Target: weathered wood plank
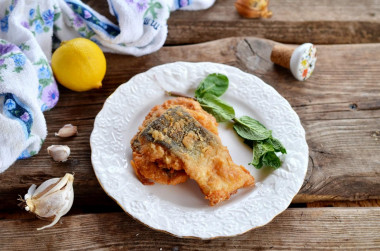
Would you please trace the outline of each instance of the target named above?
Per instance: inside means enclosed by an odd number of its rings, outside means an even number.
[[[172,13],[168,23],[169,32],[166,44],[190,44],[237,36],[253,36],[266,38],[285,43],[301,43],[308,42],[324,44],[363,43],[380,42],[380,0],[365,0],[361,1],[349,0],[322,0],[318,1],[310,0],[271,0],[269,8],[273,13],[273,17],[268,19],[245,19],[239,16],[234,7],[235,0],[217,0],[214,6],[207,10],[193,12],[179,11]],[[116,21],[109,13],[106,1],[86,0],[88,4],[105,15]]]
[[[75,93],[61,87],[61,98],[56,108],[46,113],[49,134],[40,154],[30,159],[19,161],[4,173],[0,174],[0,210],[14,211],[17,203],[16,199],[18,194],[25,194],[29,186],[34,183],[38,184],[52,177],[62,176],[66,172],[75,172],[75,188],[76,200],[73,210],[82,210],[89,212],[100,206],[104,206],[111,211],[117,208],[116,204],[105,195],[97,181],[91,166],[89,139],[93,126],[94,118],[101,108],[106,98],[121,84],[136,74],[163,63],[178,61],[208,61],[229,64],[259,76],[287,99],[299,115],[306,130],[310,153],[309,168],[304,185],[293,202],[310,202],[320,200],[359,200],[380,198],[380,131],[379,83],[380,44],[342,45],[328,45],[318,46],[319,57],[315,73],[307,82],[297,82],[287,70],[275,66],[267,60],[272,41],[252,38],[230,38],[211,42],[188,46],[165,47],[156,53],[139,58],[107,54],[108,67],[103,89],[82,93]],[[65,163],[54,163],[46,153],[46,147],[52,144],[68,144],[72,151],[71,159]],[[79,136],[68,139],[54,138],[54,133],[67,122],[79,126]]]
[[[228,238],[220,238],[204,241],[198,239],[178,238],[165,233],[153,230],[134,220],[123,212],[102,214],[87,214],[63,217],[56,227],[37,232],[36,227],[41,227],[45,222],[35,219],[16,219],[0,221],[0,238],[1,248],[5,250],[27,250],[46,249],[55,250],[104,249],[109,248],[113,249],[154,250],[205,250],[226,250],[245,249],[249,250],[262,249],[285,250],[293,249],[302,250],[328,249],[341,250],[363,250],[378,249],[380,245],[380,208],[351,208],[347,209],[335,208],[324,209],[310,208],[304,209],[296,208],[287,210],[278,216],[271,222],[265,226],[248,232],[239,236]]]
[[[319,201],[315,202],[307,203],[307,207],[380,207],[380,200],[364,200],[362,201]]]

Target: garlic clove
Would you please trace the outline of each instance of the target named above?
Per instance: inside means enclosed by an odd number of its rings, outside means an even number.
[[[58,211],[54,219],[50,224],[37,229],[37,230],[41,230],[55,225],[59,220],[59,219],[67,213],[71,208],[73,204],[74,197],[74,193],[73,192],[69,194],[68,200],[66,204],[64,205],[60,211]]]
[[[60,190],[65,187],[68,181],[70,176],[66,175],[62,178],[54,178],[47,181],[46,181],[38,187],[35,191],[33,195],[36,197],[41,198],[43,198],[52,194]],[[40,188],[41,186],[41,190]]]
[[[55,133],[55,136],[62,137],[70,137],[78,134],[77,127],[78,126],[74,126],[71,124],[66,124],[57,132],[59,133]]]
[[[70,154],[70,148],[66,145],[52,145],[47,148],[48,153],[55,161],[64,162],[67,160]]]
[[[41,197],[45,195],[49,190],[49,188],[53,189],[58,184],[61,179],[62,178],[53,178],[44,182],[36,189],[35,190],[33,194],[34,197]],[[51,190],[49,191],[53,191],[55,190]]]
[[[27,194],[24,196],[26,205],[25,210],[29,211],[37,215],[38,217],[48,219],[53,217],[53,221],[49,224],[41,228],[36,229],[39,230],[53,226],[58,222],[60,218],[64,215],[71,209],[73,202],[74,198],[73,183],[74,178],[72,174],[67,174],[62,178],[55,178],[48,180],[43,183],[36,189],[36,185],[32,185],[29,189]]]
[[[28,190],[27,194],[25,194],[24,199],[25,200],[29,199],[30,198],[31,198],[34,193],[36,189],[36,185],[34,183]]]

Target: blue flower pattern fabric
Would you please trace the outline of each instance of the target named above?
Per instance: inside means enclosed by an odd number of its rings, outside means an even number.
[[[44,22],[47,27],[51,27],[53,26],[54,18],[54,11],[49,9],[47,10],[42,13],[42,17]]]
[[[34,1],[14,0],[2,0],[0,6],[0,173],[7,169],[15,160],[29,157],[38,153],[47,133],[46,123],[42,112],[49,110],[55,106],[59,99],[59,91],[49,63],[53,47],[53,41],[69,40],[79,36],[90,39],[99,45],[103,51],[139,56],[151,53],[161,48],[165,41],[167,33],[167,21],[171,11],[181,8],[186,8],[194,4],[202,3],[202,9],[211,6],[214,0],[108,0],[111,14],[117,18],[119,25],[113,23],[79,0],[38,0]]]
[[[37,86],[37,73],[29,78],[29,73],[35,71],[31,62],[23,52],[28,46],[24,44],[17,46],[0,38],[0,172],[4,170],[4,166],[10,164],[16,159],[27,158],[37,153],[40,147],[42,141],[46,135],[46,124],[44,124],[43,115],[37,100],[37,92],[35,86]],[[15,144],[16,146],[10,151],[4,150],[5,146]],[[14,152],[20,152],[16,155],[8,162],[7,157]],[[16,133],[17,141],[12,140],[12,135]],[[37,113],[37,124],[34,120],[34,113]],[[36,95],[28,97],[28,93]],[[36,124],[38,127],[37,131],[35,128]],[[32,83],[28,84],[29,79]]]
[[[14,95],[10,93],[5,93],[7,94],[2,94],[4,97],[3,113],[8,115],[7,116],[11,118],[19,121],[23,128],[24,134],[26,139],[29,138],[31,131],[31,127],[33,123],[33,117],[31,111],[19,100]]]
[[[174,3],[175,7],[177,8],[181,8],[191,5],[191,2],[193,1],[189,0],[176,0]]]
[[[24,54],[22,54],[22,53],[18,47],[12,44],[10,44],[3,40],[0,40],[0,83],[4,81],[2,76],[2,72],[3,70],[10,69],[7,63],[5,62],[7,58],[9,58],[13,60],[14,66],[12,69],[12,71],[17,73],[21,72],[26,61],[26,58]]]

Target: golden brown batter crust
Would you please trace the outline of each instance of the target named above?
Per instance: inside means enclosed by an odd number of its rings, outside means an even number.
[[[217,132],[217,124],[215,118],[203,110],[197,102],[191,99],[181,98],[166,101],[163,105],[155,106],[146,117],[139,131],[131,141],[133,152],[132,165],[137,176],[143,184],[153,184],[153,181],[163,184],[176,184],[185,182],[188,177],[195,180],[212,206],[228,198],[240,188],[253,185],[255,180],[244,167],[234,164],[227,148],[223,146]]]

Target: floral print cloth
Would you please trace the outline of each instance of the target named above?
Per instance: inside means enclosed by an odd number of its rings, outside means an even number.
[[[165,41],[167,33],[167,21],[171,11],[178,9],[202,9],[210,7],[215,0],[108,0],[110,12],[116,17],[118,24],[113,23],[79,0],[37,0],[33,1],[17,0],[1,0],[0,9],[0,173],[4,171],[17,159],[27,158],[38,153],[47,133],[46,123],[42,112],[52,109],[57,104],[59,97],[58,88],[49,63],[51,58],[52,49],[58,45],[60,41],[72,39],[76,37],[85,37],[97,43],[104,51],[139,56],[151,53],[161,48]]]
[[[42,143],[46,136],[46,123],[42,112],[51,108],[57,103],[59,94],[57,87],[51,72],[51,69],[43,52],[32,56],[29,51],[33,47],[33,43],[29,44],[31,45],[10,43],[8,40],[0,39],[0,172],[2,172],[18,158],[19,159],[30,157],[38,152]],[[9,29],[13,26],[8,26]]]

